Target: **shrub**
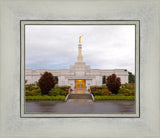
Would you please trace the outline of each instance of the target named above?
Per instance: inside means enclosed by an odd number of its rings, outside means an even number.
[[[126,96],[122,93],[119,94],[118,92],[117,96]]]
[[[61,95],[66,96],[68,92],[69,91],[65,91],[60,88],[61,87],[55,87],[57,88],[53,88],[50,90],[48,95],[50,96],[54,96]]]
[[[68,92],[64,91],[63,91],[59,94],[65,96],[66,96]]]
[[[42,74],[41,78],[39,79],[38,84],[41,90],[42,90],[42,94],[45,95],[47,95],[49,91],[53,88],[54,88],[54,87],[56,83],[54,76],[50,73],[48,72],[44,72],[46,73]]]
[[[65,96],[49,96],[45,95],[43,96],[25,96],[25,99],[28,100],[60,100],[64,101],[65,100]]]
[[[129,83],[135,83],[135,75],[130,72],[127,73],[129,74],[128,77]]]
[[[25,90],[25,96],[30,96],[30,92],[31,93],[29,90]]]
[[[135,96],[135,90],[133,89],[131,90],[130,91],[130,96]]]
[[[120,80],[119,76],[118,78],[115,74],[110,75],[107,79],[107,83],[106,84],[108,88],[113,94],[117,94],[119,89],[120,89],[121,84]]]
[[[98,96],[111,95],[112,93],[107,89],[103,89],[96,91],[92,91],[94,96],[98,95],[96,96]]]
[[[96,96],[94,97],[96,101],[97,100],[135,100],[135,96],[121,96],[115,95],[117,96]]]
[[[129,92],[130,91],[126,88],[120,88],[119,91],[119,93]]]
[[[122,85],[122,88],[133,89],[135,89],[135,84],[133,83],[126,83]]]
[[[119,90],[119,94],[122,94],[126,96],[134,96],[135,94],[135,90],[133,89],[122,88]]]
[[[41,95],[41,89],[35,89],[31,91],[35,93],[37,93],[35,94]]]
[[[35,90],[35,85],[33,84],[29,84],[25,85],[25,90],[32,91],[34,88]]]
[[[104,89],[108,89],[107,88],[106,86],[92,86],[90,87],[91,91],[96,91]]]
[[[99,96],[103,94],[99,91],[93,91],[93,94],[94,96],[98,96],[99,94]]]
[[[65,91],[66,89],[70,89],[70,86],[58,86],[55,88],[59,88]]]
[[[62,92],[64,91],[58,87],[54,88],[53,88],[50,90],[48,95],[53,96],[60,95],[61,91]]]
[[[41,95],[41,90],[39,89],[34,89],[31,91],[26,90],[25,93],[26,96],[34,96]]]
[[[108,89],[107,86],[102,86],[102,89]]]
[[[102,89],[102,86],[91,86],[90,89],[94,89],[94,90],[98,89]]]
[[[101,92],[102,97],[103,96],[107,95],[111,95],[112,93],[107,89],[102,89]]]

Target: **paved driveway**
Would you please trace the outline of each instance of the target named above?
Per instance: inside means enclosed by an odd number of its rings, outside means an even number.
[[[76,113],[80,114],[91,113],[89,114],[96,113],[135,113],[135,101],[98,101],[94,102],[88,101],[89,102],[75,101],[71,102],[53,101],[26,101],[25,104],[25,109],[26,113],[72,113],[72,114]]]

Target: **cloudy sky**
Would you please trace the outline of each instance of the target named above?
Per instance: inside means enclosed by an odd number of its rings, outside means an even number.
[[[69,66],[74,64],[77,60],[78,50],[79,36],[82,35],[82,51],[83,59],[86,64],[91,66],[92,69],[126,69],[130,72],[135,73],[135,25],[26,25],[25,30],[25,52],[26,56],[25,59],[26,69],[69,69]]]

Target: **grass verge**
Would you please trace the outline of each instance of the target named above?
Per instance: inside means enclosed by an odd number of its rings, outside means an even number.
[[[49,96],[46,95],[42,96],[25,96],[25,100],[57,100],[64,101],[65,100],[65,96]]]
[[[95,96],[95,98],[94,96],[95,100],[135,100],[135,96]]]

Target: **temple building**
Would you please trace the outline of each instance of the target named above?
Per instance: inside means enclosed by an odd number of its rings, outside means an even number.
[[[125,69],[115,69],[109,70],[105,69],[91,69],[91,67],[84,62],[83,61],[82,51],[81,36],[79,37],[78,52],[77,62],[73,65],[68,69],[51,70],[39,69],[36,70],[28,69],[25,70],[25,80],[27,80],[27,84],[36,83],[34,82],[38,81],[42,74],[46,71],[51,72],[53,75],[58,77],[58,85],[61,86],[68,85],[66,86],[71,86],[72,89],[80,88],[84,88],[89,89],[91,85],[92,86],[102,86],[103,80],[103,76],[107,76],[106,77],[110,75],[115,74],[119,77],[120,77],[121,81],[122,84],[127,83],[128,83],[128,71]]]

